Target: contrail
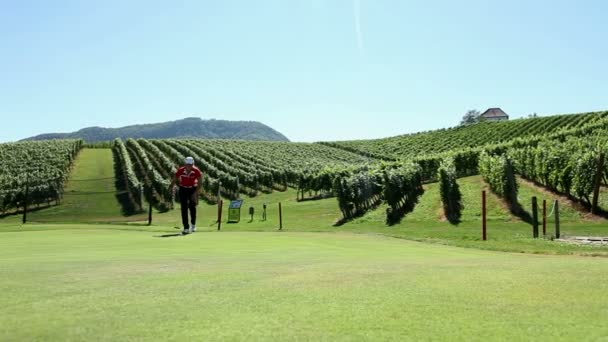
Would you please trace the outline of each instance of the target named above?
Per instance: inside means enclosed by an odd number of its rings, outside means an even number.
[[[361,27],[361,21],[360,4],[360,0],[353,0],[353,9],[355,28],[356,33],[359,52],[361,55],[363,52],[363,37]]]

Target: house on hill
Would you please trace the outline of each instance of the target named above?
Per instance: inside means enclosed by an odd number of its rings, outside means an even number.
[[[501,121],[508,120],[509,116],[500,108],[490,108],[480,115],[480,119],[487,121]]]

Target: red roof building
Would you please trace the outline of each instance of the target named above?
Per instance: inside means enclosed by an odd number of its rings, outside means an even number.
[[[500,108],[490,108],[480,115],[480,116],[483,120],[490,121],[499,121],[508,120],[509,116]]]

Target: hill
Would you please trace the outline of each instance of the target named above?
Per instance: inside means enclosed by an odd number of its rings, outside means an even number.
[[[577,135],[586,132],[585,127],[592,129],[598,128],[605,122],[608,115],[608,111],[587,113],[554,115],[551,116],[495,122],[486,121],[472,125],[416,133],[380,139],[327,142],[322,142],[323,144],[367,156],[388,160],[417,157],[425,154],[451,151],[509,142],[517,139],[554,134],[562,132],[566,135],[572,135],[576,129],[580,131]]]
[[[160,123],[134,125],[117,128],[89,127],[70,133],[53,133],[43,134],[24,139],[29,140],[70,139],[82,139],[88,142],[110,141],[119,138],[123,139],[132,138],[160,139],[173,138],[197,138],[220,139],[252,140],[261,141],[290,141],[284,135],[268,126],[254,121],[232,121],[212,119],[208,120],[193,117],[180,120]]]

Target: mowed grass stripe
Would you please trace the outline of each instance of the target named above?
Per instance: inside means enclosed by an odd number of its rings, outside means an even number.
[[[116,196],[114,161],[111,149],[84,149],[80,152],[75,161],[72,173],[66,185],[63,199],[60,205],[46,209],[30,213],[29,220],[37,222],[121,222],[134,219],[123,217],[122,210]],[[145,215],[140,215],[135,219],[143,219]]]
[[[471,176],[457,179],[462,196],[463,209],[461,220],[465,222],[481,222],[482,218],[482,191],[486,191],[487,221],[510,221],[515,219],[510,213],[508,208],[502,200],[490,190],[488,186],[483,180],[482,176]]]
[[[157,238],[158,233],[99,230],[92,229],[40,232],[4,233],[0,245],[1,269],[12,276],[1,278],[0,340],[245,340],[399,340],[438,339],[461,340],[597,340],[608,336],[605,301],[600,300],[608,289],[606,259],[508,254],[430,245],[371,235],[312,233],[198,233],[189,237]]]

